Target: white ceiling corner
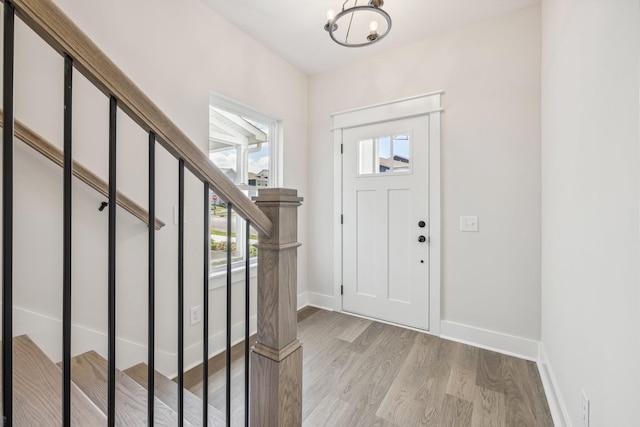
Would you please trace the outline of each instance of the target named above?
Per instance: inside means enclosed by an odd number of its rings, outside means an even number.
[[[429,36],[493,17],[518,9],[537,4],[541,0],[385,0],[384,8],[393,19],[393,26],[389,36],[374,45],[361,48],[345,48],[334,43],[323,29],[328,9],[340,10],[343,1],[337,0],[200,0],[236,26],[247,33],[299,69],[309,74],[313,74],[328,70],[362,58],[376,52],[380,52],[423,39]],[[367,0],[359,0],[359,4],[364,4]],[[352,5],[354,0],[349,0],[348,5]]]

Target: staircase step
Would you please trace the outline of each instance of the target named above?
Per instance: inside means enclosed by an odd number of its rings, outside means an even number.
[[[14,371],[13,378],[14,388],[13,426],[24,426],[59,427],[62,422],[62,372],[26,334],[13,338],[13,359]],[[71,396],[72,426],[86,426],[103,425],[107,422],[104,414],[72,383]]]
[[[177,411],[177,383],[168,378],[155,370],[154,378],[155,384],[154,390],[155,396],[161,400],[168,406],[175,411]],[[202,400],[197,396],[184,388],[184,419],[195,425],[201,425],[202,419]],[[143,387],[147,388],[148,378],[148,365],[144,363],[140,363],[125,370],[125,373]],[[208,427],[224,427],[225,425],[223,413],[209,404],[208,409]]]
[[[72,358],[72,379],[85,394],[105,413],[107,412],[107,361],[95,351],[90,351]],[[120,371],[116,369],[116,400],[115,423],[120,426],[129,426],[146,425],[147,413],[147,391],[132,379]],[[154,398],[154,405],[155,421],[156,425],[177,425],[177,414],[157,398]],[[185,425],[192,425],[185,421]]]

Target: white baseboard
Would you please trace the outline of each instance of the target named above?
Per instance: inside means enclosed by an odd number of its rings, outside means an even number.
[[[510,355],[532,361],[538,361],[538,341],[528,339],[489,330],[483,329],[448,321],[442,321],[440,325],[440,337]],[[307,291],[306,294],[307,305],[331,311],[335,311],[336,299],[334,296]],[[304,306],[299,304],[299,309]]]
[[[307,305],[313,306],[319,308],[329,311],[334,311],[335,305],[335,299],[333,296],[312,292],[307,292]]]
[[[572,427],[568,414],[554,374],[548,359],[543,342],[541,342],[539,348],[539,356],[537,364],[553,420],[555,427]]]
[[[555,427],[572,427],[552,369],[547,357],[543,343],[528,339],[447,321],[441,321],[441,337],[455,341],[536,362],[554,423]]]
[[[307,306],[308,304],[308,292],[302,292],[304,293],[299,293],[297,297],[297,310],[299,310]]]
[[[14,307],[14,336],[26,334],[35,342],[52,361],[59,362],[62,358],[62,323],[60,319],[37,313],[21,307]],[[72,327],[72,355],[76,355],[93,350],[104,357],[107,353],[108,340],[106,333],[83,326],[75,324]],[[146,345],[120,338],[116,339],[117,358],[117,368],[125,369],[146,359],[147,349]],[[174,358],[171,353],[156,349],[156,363],[159,368],[165,365]]]
[[[442,321],[440,335],[443,338],[462,343],[528,360],[533,361],[537,361],[538,357],[538,350],[539,342],[534,340],[523,338],[494,331],[483,329],[448,321]]]
[[[28,334],[49,358],[55,362],[61,361],[62,355],[62,329],[61,320],[18,307],[14,307],[14,336]],[[78,325],[72,325],[72,355],[76,355],[93,350],[105,358],[107,354],[107,333]],[[116,346],[117,351],[116,360],[117,368],[123,370],[139,363],[147,361],[147,343],[139,343],[117,337]],[[155,364],[158,371],[171,378],[177,376],[177,352],[165,349],[155,348]],[[202,363],[202,341],[185,346],[184,353],[185,371]],[[209,352],[210,358],[226,349],[226,331],[222,330],[209,336]],[[244,323],[240,322],[232,326],[232,344],[242,341],[244,336]],[[257,329],[257,319],[254,315],[250,320],[250,330],[253,334]]]

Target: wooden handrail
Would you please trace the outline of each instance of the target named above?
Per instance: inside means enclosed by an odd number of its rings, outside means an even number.
[[[217,167],[210,161],[207,155],[200,150],[97,46],[87,35],[50,0],[12,0],[17,15],[34,31],[62,55],[66,54],[73,58],[75,68],[80,72],[107,96],[115,96],[118,101],[118,106],[146,131],[155,133],[157,141],[175,157],[183,159],[188,169],[200,179],[209,183],[223,200],[233,204],[234,210],[246,219],[250,220],[254,228],[267,236],[271,236],[272,224],[269,218]]]
[[[64,162],[64,155],[61,150],[18,120],[14,121],[14,130],[16,138],[24,142],[30,147],[62,168]],[[75,161],[73,163],[73,175],[86,184],[108,198],[108,183],[79,163]],[[148,225],[148,213],[145,209],[123,194],[118,192],[116,201],[118,205]],[[166,224],[156,217],[154,226],[158,231]],[[4,119],[2,110],[0,108],[0,128],[4,125]]]

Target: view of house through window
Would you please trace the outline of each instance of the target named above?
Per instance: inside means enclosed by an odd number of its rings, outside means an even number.
[[[272,186],[271,170],[273,169],[273,160],[271,155],[272,139],[277,130],[278,123],[273,120],[252,116],[250,110],[246,115],[241,111],[225,109],[211,104],[209,109],[210,127],[209,135],[210,159],[235,183],[250,197],[256,196],[259,188]],[[220,266],[226,264],[227,238],[227,218],[229,214],[226,203],[212,190],[211,197],[211,267]],[[231,216],[232,223],[231,232],[232,262],[241,262],[248,256],[257,257],[257,231],[250,229],[250,246],[245,248],[246,222],[232,211]]]
[[[389,136],[382,136],[359,141],[358,150],[358,174],[362,175],[393,174],[411,172],[411,154],[410,137],[408,133]]]

